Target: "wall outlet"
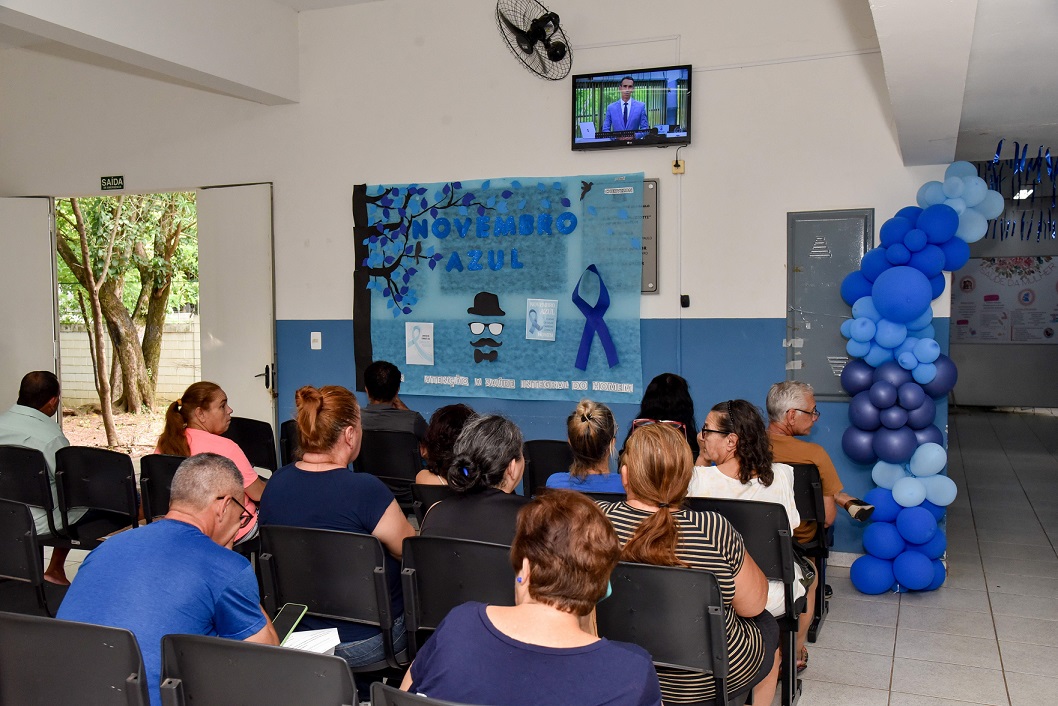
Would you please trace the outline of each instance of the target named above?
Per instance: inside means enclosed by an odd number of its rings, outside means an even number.
[[[310,350],[322,350],[322,336],[321,332],[310,332]]]
[[[674,160],[672,164],[672,174],[685,174],[685,160]]]

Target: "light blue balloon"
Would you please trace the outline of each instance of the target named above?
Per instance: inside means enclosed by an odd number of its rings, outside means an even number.
[[[967,206],[973,208],[982,202],[988,190],[987,183],[982,179],[976,175],[972,177],[963,177],[965,187],[962,198]]]
[[[862,317],[854,319],[851,328],[851,338],[859,342],[869,342],[875,337],[877,328],[875,322],[866,317]]]
[[[914,348],[914,354],[920,363],[933,363],[939,358],[940,352],[940,347],[938,342],[932,339],[920,339]]]
[[[943,183],[943,191],[947,199],[949,199],[961,197],[965,187],[963,180],[956,176],[946,176],[946,177]]]
[[[920,329],[930,324],[933,318],[933,311],[928,307],[920,316],[907,323],[906,325],[909,331]]]
[[[920,339],[936,339],[936,331],[932,324],[930,324],[921,329],[914,329],[910,326],[908,326],[908,333],[909,337],[914,337]]]
[[[956,231],[955,236],[968,243],[978,242],[987,232],[988,226],[987,221],[983,215],[976,209],[969,208],[965,210],[960,214],[959,221],[959,225]]]
[[[888,361],[893,359],[893,355],[892,350],[881,346],[876,343],[871,343],[868,353],[862,357],[868,364],[875,368]]]
[[[922,185],[917,193],[916,200],[919,206],[924,209],[929,206],[941,203],[947,198],[944,193],[943,184],[938,181],[929,181]]]
[[[947,455],[943,447],[935,443],[929,442],[917,447],[909,463],[909,469],[913,475],[920,478],[934,475],[942,471],[947,463]]]
[[[941,507],[945,507],[951,504],[954,500],[957,494],[957,488],[955,483],[948,476],[940,475],[933,475],[921,479],[917,479],[926,489],[926,499],[933,504]]]
[[[904,507],[914,507],[920,505],[927,497],[927,491],[926,487],[920,479],[913,477],[905,477],[896,481],[892,488],[893,499],[900,505]]]
[[[875,322],[881,321],[882,316],[878,311],[874,304],[873,297],[869,296],[865,296],[857,300],[852,307],[852,313],[855,318],[865,317],[870,319]]]
[[[877,323],[874,338],[876,343],[883,347],[892,349],[902,344],[907,336],[907,329],[905,325],[893,322],[883,318]]]
[[[839,329],[840,333],[844,338],[848,339],[852,338],[851,329],[854,319],[845,319],[842,323]]]
[[[894,349],[894,355],[898,360],[901,355],[909,352],[913,353],[915,345],[918,343],[919,339],[909,335],[901,344]]]
[[[955,161],[948,166],[945,171],[945,178],[956,177],[973,177],[978,178],[977,168],[971,163],[967,161]]]
[[[964,200],[958,197],[945,199],[944,203],[954,210],[958,214],[962,214],[968,208]]]
[[[919,363],[912,371],[912,376],[915,381],[921,385],[925,385],[931,382],[936,378],[937,372],[936,366],[932,363]]]
[[[896,353],[895,356],[898,363],[903,369],[911,371],[915,369],[919,364],[919,360],[915,357],[914,352],[906,351],[902,353]]]
[[[901,479],[907,477],[907,473],[902,465],[889,463],[884,461],[878,461],[872,470],[872,479],[877,486],[891,490],[896,482]]]
[[[872,345],[868,342],[861,342],[851,338],[846,344],[846,350],[850,357],[855,358],[865,358],[869,352]]]
[[[999,217],[1005,211],[1005,203],[1002,195],[994,190],[989,190],[981,202],[974,208],[988,220]]]

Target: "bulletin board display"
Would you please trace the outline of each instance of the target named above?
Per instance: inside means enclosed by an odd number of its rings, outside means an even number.
[[[1018,257],[972,258],[962,269],[953,274],[951,327],[953,343],[993,344],[1056,344],[1058,340],[1058,264],[1053,256],[1022,256]]]
[[[357,354],[358,369],[369,359],[393,361],[403,372],[402,394],[576,401],[585,397],[609,403],[637,403],[642,395],[639,309],[643,266],[644,179],[642,173],[370,185],[354,189],[354,230],[357,270],[354,274],[354,334],[358,340],[370,340],[370,356]]]

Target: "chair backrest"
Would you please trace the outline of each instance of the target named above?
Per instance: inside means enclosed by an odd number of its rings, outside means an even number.
[[[281,462],[284,466],[300,458],[299,445],[299,434],[297,428],[297,423],[295,419],[290,419],[281,423],[279,441]]]
[[[612,595],[597,605],[597,622],[599,636],[637,644],[651,654],[654,664],[712,675],[717,684],[717,704],[726,704],[727,650],[723,601],[716,578],[712,573],[702,570],[620,562],[611,576]]]
[[[130,455],[106,449],[78,446],[60,448],[56,455],[56,479],[63,530],[75,545],[85,548],[96,546],[101,537],[126,527],[135,528],[138,524],[138,502],[133,462]],[[106,521],[71,527],[68,516],[68,510],[75,507],[84,507],[105,511],[112,515]]]
[[[28,506],[20,502],[0,499],[0,578],[27,584],[35,589],[38,604],[48,615],[52,615],[44,589],[44,581],[40,550],[37,540],[33,517]]]
[[[514,605],[514,591],[515,575],[509,560],[510,550],[507,546],[467,540],[428,536],[405,538],[402,555],[402,581],[405,603],[405,624],[409,645],[409,657],[413,657],[418,647],[425,639],[427,631],[434,631],[451,609],[468,601],[475,601],[497,605]]]
[[[33,506],[47,509],[49,513],[54,507],[54,500],[51,493],[46,459],[40,450],[22,447],[2,445],[0,449],[0,498],[11,500]]]
[[[243,450],[252,466],[268,469],[273,471],[277,470],[276,440],[271,424],[267,422],[249,418],[233,416],[227,430],[221,435],[235,442]]]
[[[197,706],[227,706],[235,701],[263,706],[284,706],[288,704],[312,704],[322,706],[353,706],[357,704],[355,687],[346,662],[340,657],[202,635],[168,635],[162,638],[162,703],[166,706],[193,704]]]
[[[371,688],[371,706],[469,706],[463,704],[426,697],[418,694],[412,694],[376,681]]]
[[[596,502],[620,502],[626,500],[627,495],[623,493],[593,492],[579,491],[586,495]]]
[[[530,498],[546,485],[547,478],[554,473],[568,472],[573,462],[573,454],[567,440],[530,440],[523,443],[523,453],[526,463],[526,468],[524,476],[525,495]]]
[[[418,438],[412,432],[382,431],[368,430],[363,432],[360,452],[354,466],[357,471],[369,473],[378,477],[393,491],[399,504],[407,511],[411,511],[413,503],[411,488],[417,474],[423,467]]]
[[[416,483],[411,486],[413,501],[413,508],[420,527],[427,511],[437,502],[458,496],[448,485],[429,485]]]
[[[743,538],[747,550],[767,578],[790,584],[795,580],[793,564],[792,534],[786,509],[780,504],[756,501],[702,497],[689,497],[684,500],[684,506],[692,510],[704,512],[715,512],[727,519]]]
[[[822,483],[817,467],[813,464],[790,464],[794,470],[794,488],[795,502],[802,520],[813,521],[816,527],[816,534],[812,542],[812,555],[825,557],[828,553],[827,548],[827,534],[825,524],[825,517],[826,511],[823,498]]]
[[[371,535],[336,531],[272,525],[261,526],[262,552],[260,559],[264,591],[263,602],[269,614],[274,616],[279,606],[289,603],[306,604],[309,615],[381,627],[388,659],[393,655],[391,631],[395,617],[392,612],[384,562],[394,560],[387,558],[379,540]]]
[[[180,464],[184,461],[185,457],[160,454],[150,454],[140,458],[140,487],[145,521],[149,523],[168,512],[170,501],[170,492],[173,478]]]
[[[145,706],[149,702],[142,658],[134,635],[127,630],[42,617],[0,613],[0,704],[52,704],[75,703],[109,706]]]

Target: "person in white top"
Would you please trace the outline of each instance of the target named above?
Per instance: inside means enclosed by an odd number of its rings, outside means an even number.
[[[751,403],[745,400],[731,400],[715,405],[707,416],[698,438],[700,450],[688,490],[688,496],[722,498],[776,503],[785,507],[792,529],[800,524],[800,517],[795,504],[793,469],[788,464],[774,463],[763,417]],[[807,667],[807,650],[805,642],[812,619],[812,606],[808,605],[800,617],[797,640],[798,672]],[[779,616],[785,613],[784,591],[781,581],[770,580],[767,608],[773,615]],[[794,586],[795,600],[805,595],[801,567],[795,563],[795,573],[798,579]]]

